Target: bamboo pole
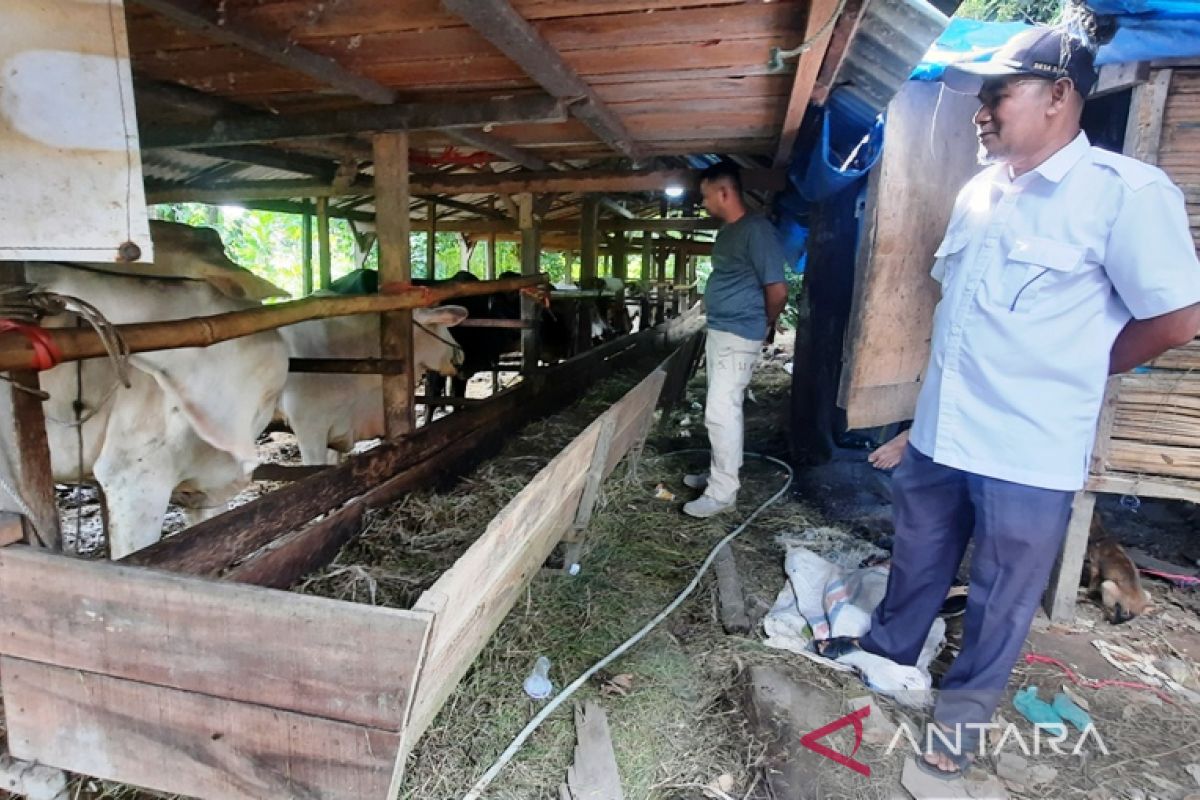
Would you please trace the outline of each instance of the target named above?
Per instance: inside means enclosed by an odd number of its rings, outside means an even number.
[[[115,326],[133,353],[193,347],[205,347],[221,342],[314,319],[363,314],[373,314],[438,305],[451,298],[517,291],[523,288],[547,283],[545,275],[538,274],[491,281],[410,288],[386,294],[336,297],[313,297],[285,303],[202,317]],[[105,349],[96,333],[90,328],[45,328],[44,332],[61,353],[60,363],[107,355]],[[17,333],[0,334],[0,372],[33,368],[35,360],[34,350],[25,336]]]

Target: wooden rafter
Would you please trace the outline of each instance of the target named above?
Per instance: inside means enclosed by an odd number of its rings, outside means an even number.
[[[802,121],[811,99],[815,82],[829,44],[833,26],[828,23],[838,13],[841,6],[839,0],[813,0],[809,7],[804,36],[809,48],[800,56],[773,163],[778,167],[788,162]]]
[[[634,192],[658,191],[672,184],[692,185],[698,174],[696,170],[671,169],[647,171],[582,170],[558,172],[519,172],[494,174],[424,174],[413,176],[412,188],[413,193],[445,195],[545,193]],[[205,191],[148,186],[148,201],[152,203],[175,202],[209,202],[216,203],[301,197],[367,195],[373,192],[371,182],[365,181],[342,187],[311,181],[250,181]],[[756,191],[779,191],[786,185],[782,170],[743,170],[742,177],[746,189]]]
[[[627,208],[609,197],[600,197],[599,202],[602,207],[610,211],[614,214],[624,219],[633,219],[635,215]]]
[[[162,148],[193,149],[334,136],[356,133],[407,130],[425,130],[524,122],[560,122],[566,118],[562,104],[554,98],[542,96],[496,98],[472,103],[399,104],[282,116],[270,114],[249,114],[215,118],[198,123],[152,127],[142,133],[142,147],[149,149]]]
[[[198,32],[215,41],[230,44],[254,53],[276,64],[308,76],[324,84],[376,104],[392,104],[397,94],[393,90],[371,79],[347,70],[334,60],[300,46],[284,37],[252,29],[234,19],[227,18],[223,3],[216,4],[202,0],[133,0],[140,5],[168,18],[178,26]]]
[[[537,156],[527,152],[493,135],[478,130],[464,129],[454,129],[446,132],[449,137],[463,143],[477,148],[483,151],[496,155],[530,170],[550,170],[549,164]]]
[[[571,114],[582,121],[603,141],[620,153],[635,161],[641,160],[642,155],[633,137],[622,121],[534,27],[506,0],[442,0],[443,7],[460,17],[555,97],[570,103]]]
[[[844,10],[834,25],[822,64],[817,76],[811,98],[812,103],[823,105],[828,99],[829,94],[837,83],[841,68],[850,50],[850,46],[858,30],[859,25],[868,7],[870,0],[846,0]]]

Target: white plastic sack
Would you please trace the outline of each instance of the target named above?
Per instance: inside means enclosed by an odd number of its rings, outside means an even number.
[[[860,637],[869,631],[872,611],[883,600],[890,568],[884,566],[844,569],[803,546],[789,546],[784,563],[788,581],[781,590],[774,606],[764,619],[765,645],[800,654],[837,669],[852,669],[860,673],[871,688],[910,705],[926,705],[931,684],[928,667],[944,644],[945,623],[941,618],[934,621],[916,666],[899,665],[885,658],[865,652],[850,653],[835,661],[815,654],[809,647],[812,640],[834,637]]]

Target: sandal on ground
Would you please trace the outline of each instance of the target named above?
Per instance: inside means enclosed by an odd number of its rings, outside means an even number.
[[[963,777],[974,761],[974,753],[978,747],[978,733],[973,730],[961,736],[959,752],[955,753],[942,736],[933,735],[927,731],[927,739],[931,747],[915,760],[917,767],[927,774],[944,781],[951,781]],[[925,756],[931,753],[944,756],[956,767],[952,770],[945,770],[927,760]],[[942,733],[949,734],[943,727]]]
[[[862,649],[855,637],[842,636],[813,641],[813,650],[822,657],[834,660],[851,653],[860,652]]]

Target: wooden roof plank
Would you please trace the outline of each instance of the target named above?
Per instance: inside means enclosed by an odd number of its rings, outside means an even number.
[[[602,140],[627,157],[636,161],[640,156],[635,142],[623,123],[563,58],[507,0],[442,0],[443,7],[457,14],[524,70],[553,96],[570,103],[571,113],[586,123]]]
[[[397,104],[390,106],[368,107],[323,113],[285,116],[253,114],[217,118],[194,124],[165,126],[147,129],[142,136],[143,149],[166,148],[190,149],[248,144],[289,139],[320,138],[354,133],[482,126],[488,124],[563,120],[565,116],[561,103],[551,97],[522,97],[518,98],[499,98],[480,103]]]
[[[227,43],[250,51],[277,64],[304,74],[322,83],[378,104],[391,104],[394,100],[394,91],[370,79],[347,70],[334,60],[307,49],[277,35],[254,30],[225,17],[221,9],[201,0],[133,0],[138,3],[168,18],[177,25],[200,32],[216,41]]]

